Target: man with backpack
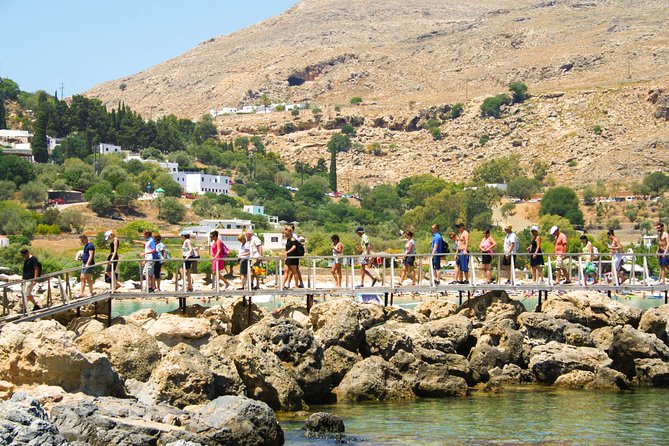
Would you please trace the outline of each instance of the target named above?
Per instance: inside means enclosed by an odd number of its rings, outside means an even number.
[[[37,303],[32,293],[32,291],[37,282],[37,278],[41,275],[41,265],[38,259],[32,255],[30,253],[28,249],[24,248],[20,252],[24,259],[23,272],[22,277],[25,282],[23,284],[23,291],[27,300],[34,304],[32,311],[38,310],[41,308]]]
[[[431,228],[432,233],[431,250],[432,258],[431,258],[434,275],[434,284],[439,286],[441,278],[441,254],[445,251],[443,238],[439,231],[439,224],[433,224]]]
[[[260,279],[257,274],[253,274],[253,267],[257,267],[261,266],[263,253],[263,245],[260,239],[254,234],[253,230],[250,229],[246,231],[246,238],[249,245],[250,253],[250,257],[254,260],[249,272],[251,275],[252,281],[251,279],[252,284],[255,277],[255,285],[252,287],[255,289],[259,289]]]
[[[368,266],[370,266],[371,244],[367,235],[366,235],[363,227],[359,226],[355,231],[360,238],[358,245],[359,262],[361,270],[361,282],[360,287],[364,287],[365,275],[369,276],[372,280],[371,286],[374,286],[378,279],[369,271]]]

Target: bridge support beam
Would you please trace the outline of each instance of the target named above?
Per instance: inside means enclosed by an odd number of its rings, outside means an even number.
[[[306,297],[306,305],[307,313],[309,314],[311,309],[313,306],[314,299],[314,295],[312,294],[307,294]]]
[[[107,326],[110,327],[111,327],[112,323],[112,304],[113,298],[112,300],[111,298],[107,300]]]
[[[386,292],[384,294],[384,307],[387,307],[389,302],[389,294],[390,293]]]
[[[179,305],[179,310],[180,308],[185,315],[186,309],[186,297],[178,297]]]
[[[459,296],[459,306],[462,306],[463,300],[463,292],[462,290],[458,290]]]

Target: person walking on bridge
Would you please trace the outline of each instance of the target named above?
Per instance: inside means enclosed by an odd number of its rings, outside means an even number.
[[[518,249],[518,242],[516,234],[512,231],[512,225],[508,224],[504,228],[506,235],[503,243],[504,255],[502,262],[503,268],[508,271],[508,278],[505,284],[512,284],[513,279],[512,265],[514,270],[517,263],[516,262],[516,256]]]
[[[464,223],[458,223],[456,226],[458,229],[459,234],[457,242],[457,247],[456,251],[457,257],[457,262],[459,266],[461,277],[459,283],[462,284],[469,284],[469,249],[470,237],[469,233],[465,228]]]
[[[84,246],[83,249],[81,258],[82,264],[80,279],[81,283],[81,292],[79,297],[84,297],[86,285],[88,283],[90,295],[94,295],[92,275],[93,271],[93,266],[95,263],[95,247],[92,242],[89,241],[87,235],[80,235],[80,240]]]
[[[359,263],[361,267],[361,282],[360,287],[364,287],[365,276],[369,276],[372,280],[371,286],[374,286],[378,279],[366,268],[370,266],[371,254],[371,244],[367,235],[366,236],[364,227],[360,226],[355,230],[360,239],[358,245]]]
[[[431,247],[431,256],[432,267],[434,275],[434,284],[439,286],[441,279],[441,255],[444,250],[443,247],[444,241],[440,232],[438,231],[440,230],[439,225],[435,223],[431,227],[432,236]]]
[[[555,238],[554,249],[554,253],[556,256],[556,283],[561,284],[569,284],[571,283],[568,270],[565,264],[565,258],[567,251],[567,238],[565,234],[560,231],[558,226],[553,226],[550,231],[550,234]]]
[[[618,238],[615,234],[613,229],[608,229],[607,236],[610,242],[608,246],[611,253],[611,262],[612,274],[614,268],[617,273],[618,281],[617,285],[621,285],[627,278],[626,272],[623,267],[625,263],[625,259],[623,255],[623,251],[622,246]]]
[[[22,270],[23,286],[23,292],[27,300],[33,304],[33,311],[38,310],[41,308],[37,303],[32,293],[33,288],[37,283],[37,279],[41,274],[42,267],[38,259],[31,254],[28,249],[25,248],[20,250],[20,253],[24,259],[23,272]]]
[[[664,223],[658,221],[656,228],[658,232],[658,247],[656,252],[660,268],[660,273],[659,282],[665,285],[666,281],[666,277],[667,269],[669,266],[669,234],[665,229]]]

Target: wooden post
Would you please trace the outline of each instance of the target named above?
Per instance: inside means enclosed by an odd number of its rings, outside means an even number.
[[[247,320],[247,324],[249,327],[252,323],[252,295],[249,295],[248,298],[248,305]]]
[[[463,296],[463,292],[462,290],[458,290],[459,296],[459,306],[462,306]]]
[[[313,306],[313,300],[314,295],[312,294],[307,294],[306,297],[306,305],[307,313],[310,313],[310,311]]]
[[[538,292],[538,302],[536,310],[538,312],[542,311],[541,310],[542,304],[542,298],[543,292],[544,291],[540,290]]]
[[[388,302],[389,294],[390,293],[386,292],[384,294],[384,307],[387,307],[388,306]]]
[[[108,301],[107,313],[108,323],[108,327],[111,327],[112,323],[112,300],[114,300],[110,298]]]
[[[52,304],[52,299],[51,282],[51,278],[50,276],[47,280],[47,306],[51,306]]]

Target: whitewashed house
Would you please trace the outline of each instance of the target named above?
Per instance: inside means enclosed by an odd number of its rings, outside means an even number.
[[[243,211],[250,214],[255,215],[259,215],[264,216],[264,206],[258,205],[244,205],[243,207]]]
[[[203,174],[198,172],[180,172],[172,172],[172,176],[175,181],[179,183],[182,188],[185,192],[192,193],[202,194],[209,192],[228,195],[230,191],[230,179],[228,176]]]
[[[122,147],[120,146],[115,145],[106,143],[100,143],[98,146],[98,152],[101,154],[106,155],[116,153],[122,153],[123,151]]]

